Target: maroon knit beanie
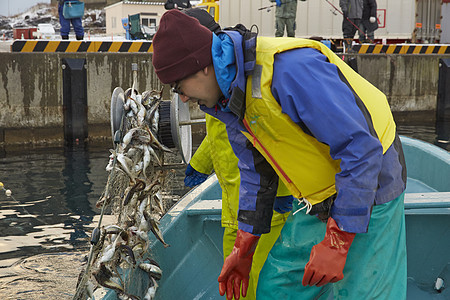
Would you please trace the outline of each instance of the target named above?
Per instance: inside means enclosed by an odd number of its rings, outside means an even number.
[[[212,45],[212,32],[208,29],[200,24],[198,20],[187,15],[175,9],[166,12],[161,18],[159,28],[153,39],[153,55],[152,62],[156,73],[162,83],[166,84],[175,82],[195,73],[201,70],[212,63],[211,47]]]

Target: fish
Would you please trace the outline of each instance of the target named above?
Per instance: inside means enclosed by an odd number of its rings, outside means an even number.
[[[92,299],[94,299],[94,285],[91,280],[88,280],[86,284],[86,292],[88,297]]]
[[[138,106],[138,111],[137,115],[138,125],[141,126],[143,125],[147,111],[144,106],[139,101]]]
[[[111,154],[110,154],[108,163],[105,169],[106,169],[107,172],[109,172],[113,169],[115,154],[115,150],[111,149],[110,150]]]
[[[132,233],[144,242],[147,243],[149,242],[149,238],[147,232],[141,231],[136,228],[130,231],[132,232]]]
[[[146,144],[151,142],[152,138],[145,129],[138,127],[131,129],[127,132],[122,140],[122,145],[120,146],[124,149],[128,149],[127,148],[133,139],[136,139],[142,143]]]
[[[159,190],[153,195],[153,199],[155,199],[156,205],[157,203],[159,209],[162,211],[164,211],[162,204],[162,199],[161,192]]]
[[[120,237],[120,235],[118,235],[114,240],[112,244],[109,245],[104,249],[102,257],[100,259],[100,263],[103,263],[108,262],[112,260],[116,252],[116,246]]]
[[[150,154],[154,157],[159,166],[162,166],[162,163],[160,159],[153,148],[149,145],[147,145],[148,150]]]
[[[135,96],[136,101],[138,104],[142,104],[142,95],[138,94],[136,95]]]
[[[165,242],[163,238],[163,236],[160,230],[158,225],[159,223],[159,221],[158,221],[149,215],[147,211],[144,211],[144,215],[146,219],[150,224],[151,225],[150,228],[152,232],[156,237],[163,245],[166,248],[170,246],[170,245]]]
[[[143,262],[138,265],[140,269],[141,269],[146,272],[151,276],[157,280],[161,280],[160,279],[162,276],[162,271],[159,266],[153,263],[149,262]]]
[[[124,193],[123,202],[123,206],[127,205],[130,201],[134,193],[134,191],[132,194],[132,186],[129,186],[125,189]]]
[[[151,159],[149,148],[147,145],[144,145],[143,148],[144,153],[143,160],[143,174],[146,179],[147,177],[147,175],[146,170],[147,172],[147,167],[149,166]]]
[[[123,154],[119,153],[117,156],[117,160],[119,163],[123,171],[129,176],[130,179],[134,184],[136,177],[135,175],[131,173],[129,166],[131,166],[133,162],[132,161],[131,159],[127,157]]]
[[[106,264],[100,263],[100,268],[92,273],[97,282],[101,285],[107,288],[113,289],[117,292],[124,292],[124,287],[113,280],[114,277],[112,273],[105,265]]]
[[[136,183],[130,188],[126,190],[127,192],[125,195],[123,202],[124,207],[125,206],[128,204],[135,193],[144,190],[146,185],[145,182],[139,179],[136,179]]]
[[[119,248],[118,248],[121,253],[121,254],[125,255],[126,258],[129,258],[129,260],[127,259],[125,259],[129,264],[133,266],[136,265],[136,261],[132,248],[127,245],[120,245]]]
[[[139,207],[139,210],[138,211],[140,216],[144,216],[144,211],[145,213],[148,203],[149,205],[148,198],[147,196],[141,203]]]
[[[141,161],[137,163],[134,168],[134,172],[138,174],[139,173],[143,170],[143,165],[144,167],[143,161]]]
[[[156,281],[153,277],[150,277],[150,282],[149,287],[144,297],[144,300],[150,300],[154,299],[158,285]]]
[[[159,110],[155,111],[154,115],[151,119],[151,129],[154,133],[158,132],[159,128]]]
[[[147,91],[145,91],[142,93],[142,97],[141,102],[144,106],[148,106],[150,104],[151,92]]]
[[[137,115],[139,110],[138,107],[138,103],[137,105],[136,100],[131,97],[130,96],[131,101],[130,102],[130,108],[131,108],[130,112],[133,112],[134,115]]]
[[[156,100],[152,102],[151,106],[148,112],[149,118],[150,119],[152,119],[155,112],[158,111],[159,106],[161,101],[161,99],[156,99]]]
[[[100,259],[100,263],[104,263],[112,260],[113,257],[115,253],[115,246],[114,244],[110,244],[104,249],[102,257]]]
[[[155,120],[155,115],[158,114],[157,118],[159,122],[159,105],[161,100],[160,99],[153,101],[152,105],[147,113],[146,117],[146,121],[153,126],[154,118]],[[153,132],[157,132],[157,129],[156,131]]]
[[[148,254],[150,242],[149,231],[151,231],[164,246],[168,247],[159,228],[159,216],[155,212],[163,213],[162,197],[160,191],[168,172],[159,168],[163,166],[165,152],[175,153],[158,140],[159,110],[162,98],[162,91],[146,91],[139,96],[133,81],[133,86],[125,91],[124,109],[126,113],[122,121],[121,129],[113,140],[115,149],[111,149],[107,164],[105,168],[109,174],[106,186],[97,205],[103,209],[109,204],[112,213],[117,216],[117,223],[112,225],[94,227],[91,239],[93,252],[89,259],[92,269],[86,268],[86,278],[92,275],[99,284],[115,291],[119,299],[130,299],[134,300],[140,298],[125,292],[125,283],[122,279],[120,274],[127,274],[126,269],[123,273],[119,268],[133,268],[141,264],[141,269],[147,272],[150,280],[145,299],[154,299],[158,285],[156,281],[162,277],[162,270],[156,262],[148,259],[142,262],[143,257]],[[96,271],[94,265],[98,266]]]
[[[147,231],[151,228],[149,228],[149,225],[144,216],[142,216],[140,222],[139,227],[139,231],[140,231],[149,232]]]
[[[129,111],[131,107],[131,99],[129,98],[128,97],[124,103],[124,109],[125,111]]]
[[[118,292],[117,295],[118,299],[123,300],[140,300],[140,298],[131,294],[128,294],[124,292]]]
[[[119,226],[115,224],[111,224],[106,226],[105,225],[105,230],[106,234],[118,234],[124,230]]]
[[[145,243],[141,241],[139,242],[133,246],[132,251],[133,249],[133,253],[136,253],[140,255],[144,254],[148,247],[149,246]]]
[[[155,145],[156,145],[162,150],[169,153],[174,153],[173,151],[159,142],[159,141],[151,131],[149,128],[147,131],[150,135],[151,137],[151,141],[155,143]]]
[[[133,135],[136,129],[137,128],[133,128],[133,129],[128,131],[125,135],[122,140],[122,147],[125,148],[126,148],[131,141]]]

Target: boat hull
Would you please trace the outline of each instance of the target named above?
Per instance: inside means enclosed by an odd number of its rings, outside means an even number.
[[[417,140],[401,137],[408,169],[408,184],[405,199],[405,207],[408,265],[408,287],[407,300],[438,299],[450,299],[450,289],[443,289],[440,293],[433,288],[438,277],[450,285],[450,154],[444,150]],[[150,256],[160,264],[163,273],[155,299],[225,299],[219,295],[217,279],[223,263],[221,215],[221,190],[215,174],[201,185],[193,189],[161,219],[161,229],[165,239],[171,246],[166,248],[158,241],[152,237]],[[149,278],[144,272],[136,268],[127,277],[127,291],[142,298],[145,294]],[[104,299],[114,299],[114,292],[110,292]]]

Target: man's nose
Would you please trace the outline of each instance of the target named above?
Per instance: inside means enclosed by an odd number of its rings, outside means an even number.
[[[180,99],[183,103],[185,103],[191,98],[185,95],[179,95]]]

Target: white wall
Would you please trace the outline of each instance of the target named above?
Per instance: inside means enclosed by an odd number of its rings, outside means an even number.
[[[342,38],[342,15],[338,12],[325,0],[309,0],[305,1],[298,1],[296,24],[297,23],[296,37],[302,37],[321,36],[325,38]],[[257,9],[275,4],[267,0],[220,0],[220,17],[219,22],[222,27],[231,26],[241,23],[248,27],[254,24],[258,25],[260,36],[274,36],[275,7],[271,7],[270,11]],[[376,38],[385,38],[405,39],[410,38],[415,25],[415,0],[378,0],[378,10],[381,15],[385,9],[385,28],[379,28],[375,33]],[[329,0],[332,4],[340,10],[339,4],[339,0]]]

